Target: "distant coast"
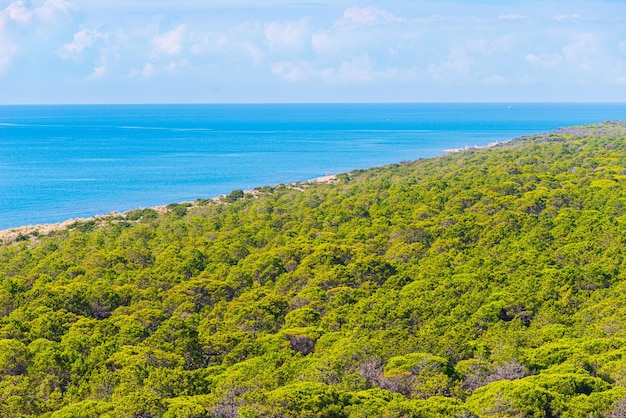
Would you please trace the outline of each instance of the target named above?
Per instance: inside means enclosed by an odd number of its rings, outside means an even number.
[[[472,146],[467,146],[460,148],[445,149],[444,151],[444,155],[447,155],[464,151],[475,149],[484,149],[491,148],[505,144],[511,141],[496,141],[483,146],[474,145]]]
[[[109,106],[105,115],[98,106],[27,106],[11,108],[0,124],[0,141],[3,151],[0,161],[0,231],[25,225],[50,224],[69,219],[156,205],[166,202],[182,202],[262,185],[300,181],[328,171],[337,173],[441,155],[446,150],[455,152],[526,135],[553,131],[559,127],[623,118],[626,104],[517,104],[400,103],[396,104],[349,104],[245,105],[238,106],[206,105],[189,106],[165,105]]]
[[[107,214],[81,218],[75,218],[56,223],[29,225],[0,230],[0,244],[11,245],[23,239],[40,235],[46,235],[72,226],[72,225],[94,221],[99,222],[118,219],[125,221],[130,213],[143,209],[151,209],[159,213],[167,213],[169,204],[136,209],[123,212],[112,212]],[[626,126],[626,121],[606,121],[598,124],[563,127],[556,129],[554,133],[574,135],[609,134],[618,131]],[[324,183],[331,183],[337,180],[338,174],[328,174],[300,182],[276,185],[291,188],[297,190],[304,190],[307,184]],[[474,145],[444,150],[443,156],[466,151],[492,148],[507,144],[519,138],[513,138],[506,141],[495,141],[483,146]],[[198,200],[208,200],[214,203],[225,203],[225,198],[229,195],[221,195],[207,199]],[[243,190],[244,195],[256,197],[259,193],[260,187],[252,190]],[[193,208],[198,202],[194,202],[178,202],[178,204],[186,204]],[[551,132],[547,132],[543,134],[536,134],[535,138],[547,137]]]

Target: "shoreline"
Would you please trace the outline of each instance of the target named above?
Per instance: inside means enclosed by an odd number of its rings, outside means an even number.
[[[444,149],[444,155],[448,155],[460,152],[471,150],[475,150],[493,148],[507,143],[512,141],[513,139],[505,141],[495,141],[483,146],[474,145],[470,146],[467,145],[461,148]]]
[[[55,223],[28,225],[8,228],[0,231],[0,245],[10,245],[20,241],[20,237],[24,237],[44,235],[48,235],[53,232],[65,229],[74,224],[94,221],[101,222],[115,218],[123,217],[125,218],[128,214],[137,210],[150,209],[154,210],[160,214],[167,213],[169,204],[135,209],[122,212],[115,211],[105,214],[100,214],[88,217],[68,219]],[[285,186],[297,189],[303,184],[320,183],[333,183],[337,178],[337,174],[325,174],[327,175],[317,177],[300,182],[290,183]],[[200,198],[197,200],[208,200],[217,203],[224,203],[223,199],[227,194],[206,198]],[[251,190],[244,190],[244,193],[253,196],[258,196],[257,189]],[[188,204],[195,205],[195,202],[172,202],[175,204]]]
[[[26,236],[26,240],[31,236],[46,235],[66,228],[77,223],[95,221],[103,221],[117,217],[125,217],[136,210],[151,209],[161,214],[168,212],[169,204],[129,210],[124,212],[115,211],[102,215],[95,215],[90,217],[69,219],[57,223],[30,225],[16,227],[0,230],[0,245],[11,245],[19,241],[20,236]],[[596,133],[612,133],[611,127],[626,128],[626,121],[608,121],[585,125],[579,125],[567,127],[560,127],[553,131],[544,132],[542,135],[552,132],[569,134]],[[466,151],[488,149],[508,144],[516,140],[526,138],[522,136],[503,141],[495,141],[483,146],[474,145],[461,148],[444,149],[441,155],[432,158],[443,157]],[[313,178],[304,181],[285,184],[278,184],[274,186],[284,186],[303,191],[302,185],[318,183],[334,183],[340,174],[350,174],[348,173],[339,173],[335,174],[327,173],[326,175]],[[205,198],[200,198],[193,202],[173,202],[173,204],[188,204],[192,206],[197,205],[197,200],[212,201],[219,204],[225,203],[224,199],[228,194]],[[266,186],[259,186],[252,190],[243,190],[244,194],[251,195],[256,198],[259,194],[257,190]]]
[[[48,235],[53,232],[65,229],[70,226],[79,223],[94,221],[102,222],[117,217],[126,217],[126,215],[137,210],[150,209],[157,211],[160,214],[167,213],[169,204],[142,208],[133,209],[122,212],[115,211],[105,214],[101,214],[83,218],[78,218],[68,219],[62,222],[21,226],[0,230],[0,245],[11,245],[19,241],[21,236],[29,237],[35,235]],[[274,186],[283,185],[298,190],[305,190],[301,187],[303,184],[324,183],[334,183],[340,173],[335,174],[327,173],[327,174],[309,179],[304,181],[285,184],[278,184]],[[447,156],[453,154],[470,150],[475,150],[493,148],[513,141],[514,139],[503,141],[495,141],[483,146],[466,146],[462,148],[444,149],[439,157]],[[212,201],[215,203],[224,203],[222,199],[229,195],[227,194],[217,196],[197,199],[198,200]],[[259,186],[252,190],[243,190],[244,193],[256,197],[258,193],[257,189],[265,186]],[[171,202],[169,203],[195,205],[195,201]]]
[[[69,219],[57,223],[30,225],[16,227],[0,230],[0,245],[11,245],[19,241],[19,236],[43,235],[47,235],[53,232],[61,230],[80,222],[103,221],[117,217],[124,217],[131,212],[144,209],[151,209],[157,211],[160,215],[168,211],[167,205],[159,205],[150,207],[134,209],[123,212],[114,211],[103,215],[95,215],[90,217]],[[439,157],[443,157],[466,151],[488,149],[508,144],[516,140],[525,137],[518,137],[503,141],[495,141],[482,146],[476,145],[459,148],[445,149]],[[340,173],[335,174],[327,173],[327,174],[309,179],[304,181],[285,184],[278,184],[274,186],[286,186],[296,190],[305,190],[301,187],[303,184],[322,183],[334,183]],[[558,128],[553,132],[568,133],[575,133],[588,132],[590,127],[598,124],[592,124]],[[198,200],[212,201],[215,203],[224,203],[224,198],[229,195],[227,194],[217,196],[197,199]],[[258,196],[258,189],[265,186],[259,186],[252,190],[243,190],[244,193],[256,197]],[[613,125],[626,126],[626,122],[618,121],[604,121],[602,125],[608,124]],[[190,206],[196,205],[196,202],[172,202],[176,204],[190,204]]]
[[[101,222],[118,217],[126,217],[129,213],[137,210],[150,209],[154,210],[160,214],[167,213],[169,204],[135,209],[122,212],[115,211],[105,214],[100,214],[83,218],[79,217],[55,223],[28,225],[9,228],[0,231],[0,245],[11,245],[20,241],[20,237],[24,236],[27,240],[30,236],[48,235],[51,233],[65,229],[74,224],[94,221]],[[309,179],[304,181],[285,184],[278,184],[274,186],[283,185],[298,190],[305,190],[301,187],[303,184],[328,183],[334,183],[340,173],[335,174],[327,173],[327,174]],[[483,146],[466,146],[462,148],[444,149],[440,157],[470,150],[488,149],[505,144],[515,139],[504,141],[496,141]],[[227,194],[217,196],[197,199],[198,200],[212,201],[215,203],[224,203],[223,198],[229,195]],[[252,190],[243,190],[244,193],[256,197],[258,196],[258,189],[265,186],[259,186]],[[184,201],[182,202],[172,202],[171,204],[190,204],[192,206],[196,205],[195,201]]]

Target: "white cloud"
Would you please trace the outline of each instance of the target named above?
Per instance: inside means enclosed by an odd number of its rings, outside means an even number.
[[[308,19],[303,19],[297,22],[280,23],[274,22],[270,23],[265,26],[264,34],[271,48],[293,50],[301,50],[310,45],[311,36]]]
[[[24,1],[18,1],[8,5],[3,12],[8,18],[9,20],[20,23],[25,24],[29,23],[35,13],[27,7]]]
[[[227,33],[228,43],[222,48],[220,52],[228,57],[238,61],[243,57],[243,59],[252,63],[254,67],[258,66],[264,61],[267,54],[266,49],[266,39],[264,33],[264,28],[262,24],[249,22],[244,22],[229,29]]]
[[[74,34],[72,42],[66,43],[60,53],[63,58],[66,58],[70,56],[79,54],[88,48],[92,47],[96,42],[105,38],[105,34],[93,29],[84,29]]]
[[[482,81],[484,85],[489,86],[502,86],[507,84],[507,80],[504,76],[497,74],[493,74],[495,75],[490,75],[486,77],[484,77]]]
[[[161,35],[154,36],[151,43],[153,55],[158,56],[163,55],[167,55],[171,56],[180,54],[182,52],[185,39],[185,35],[187,30],[186,25],[182,24],[175,28]]]
[[[594,56],[600,51],[601,47],[600,43],[592,33],[583,33],[578,36],[578,39],[564,47],[562,53],[563,57],[567,60],[578,65],[582,70],[587,71],[593,66]]]
[[[223,33],[190,33],[191,45],[190,50],[193,55],[201,55],[211,53],[220,53],[226,50],[230,42],[228,34]]]
[[[362,26],[360,25],[370,26],[403,21],[406,20],[395,16],[389,11],[372,6],[362,8],[355,6],[344,11],[342,18],[335,23],[339,26]]]
[[[44,4],[39,7],[33,8],[30,2],[22,0],[18,0],[8,5],[1,13],[6,15],[12,21],[22,24],[28,24],[35,20],[45,23],[54,23],[63,15],[68,15],[77,8],[72,4],[63,0],[47,0]]]
[[[75,34],[73,41],[65,46],[66,54],[70,51],[83,51],[90,47],[98,50],[99,54],[90,73],[83,77],[88,81],[95,81],[103,79],[149,79],[154,77],[158,74],[167,73],[175,74],[190,65],[187,56],[190,51],[187,47],[187,41],[196,34],[190,34],[187,26],[181,24],[170,30],[163,31],[157,25],[151,24],[146,26],[139,26],[128,31],[122,28],[116,28],[107,32],[99,30],[85,29]]]
[[[517,40],[517,36],[514,34],[509,34],[493,39],[487,39],[483,38],[479,39],[471,39],[466,41],[464,48],[468,53],[479,53],[484,55],[488,55],[507,52],[511,50],[515,47]]]
[[[167,73],[174,74],[180,70],[188,66],[188,62],[185,60],[178,61],[172,60],[168,62],[161,65],[151,62],[145,63],[141,69],[137,68],[131,69],[128,74],[128,78],[131,78],[144,80],[152,78],[159,74]]]
[[[367,55],[363,55],[343,62],[341,63],[333,81],[341,83],[364,83],[371,82],[378,78],[378,74],[374,70],[374,61]]]
[[[262,49],[252,42],[245,41],[241,42],[239,41],[234,43],[237,52],[243,52],[247,59],[251,60],[254,66],[258,66],[262,63],[264,59],[266,54]]]
[[[10,40],[6,28],[6,17],[0,12],[0,74],[8,67],[15,52],[17,48]]]
[[[288,82],[300,82],[312,80],[323,80],[332,77],[334,70],[330,68],[316,70],[310,62],[299,61],[297,62],[283,62],[275,63],[272,67],[272,72]]]
[[[581,3],[574,13],[558,1],[509,10],[489,2],[452,1],[453,7],[436,2],[325,2],[325,8],[299,3],[297,7],[275,0],[270,8],[265,1],[247,2],[245,6],[201,4],[193,0],[176,2],[137,0],[108,2],[104,0],[0,0],[0,78],[27,87],[27,80],[40,80],[42,86],[62,85],[63,80],[107,80],[106,85],[120,88],[123,95],[130,84],[122,80],[161,79],[182,85],[210,83],[235,86],[243,91],[243,78],[263,92],[293,83],[303,83],[298,88],[311,89],[313,97],[318,97],[316,86],[363,84],[375,91],[381,81],[393,81],[393,85],[420,86],[433,90],[445,85],[459,87],[474,86],[520,86],[524,77],[537,85],[573,83],[581,78],[598,83],[617,83],[626,70],[619,60],[626,60],[626,41],[616,35],[623,24],[616,19],[622,9],[595,2],[593,7]],[[10,67],[20,57],[28,57],[19,69]],[[177,89],[173,96],[193,89]],[[50,59],[55,51],[58,59]]]
[[[416,34],[433,19],[416,19],[412,20],[398,17],[386,10],[374,6],[360,7],[355,6],[345,10],[340,18],[334,21],[332,25],[313,29],[310,38],[310,44],[314,52],[327,57],[332,56],[335,60],[348,56],[367,54],[378,56],[382,54],[388,55],[390,50],[402,51],[402,44],[414,42]]]
[[[344,45],[342,41],[336,33],[332,33],[327,31],[323,31],[312,34],[311,39],[311,43],[314,50],[319,53],[334,54],[342,51]]]
[[[528,16],[516,13],[516,14],[501,15],[497,18],[500,20],[524,20],[529,18]]]
[[[64,0],[47,0],[38,6],[34,6],[30,1],[18,0],[8,4],[4,9],[0,9],[0,73],[7,70],[15,57],[24,54],[32,55],[58,37],[65,29],[65,24],[70,21],[71,13],[78,10],[73,4]]]
[[[604,77],[603,74],[610,72],[610,68],[615,66],[605,53],[603,45],[600,39],[594,34],[589,32],[576,35],[574,39],[556,52],[546,52],[539,54],[530,53],[525,56],[526,61],[535,66],[539,66],[543,68],[557,68],[562,71],[561,78],[567,74],[578,73],[580,78],[589,74],[596,74],[596,77]]]
[[[575,20],[581,19],[579,18],[582,17],[578,14],[561,14],[559,15],[555,15],[553,18],[558,21]]]
[[[189,35],[190,44],[189,51],[198,61],[206,60],[208,55],[212,62],[217,55],[221,58],[221,62],[226,63],[241,62],[252,63],[254,67],[260,65],[264,60],[267,54],[267,41],[261,29],[257,28],[249,28],[250,31],[238,27],[227,33],[223,32],[190,32]]]
[[[471,57],[464,48],[454,47],[450,51],[446,59],[437,64],[429,64],[427,69],[432,78],[439,81],[447,82],[454,82],[459,78],[465,78],[470,74],[472,63]]]
[[[2,74],[5,69],[10,65],[12,58],[15,53],[17,48],[6,41],[5,41],[0,32],[0,74]]]
[[[155,72],[155,68],[153,64],[151,63],[147,63],[142,70],[140,74],[141,74],[141,78],[149,78],[153,76]]]
[[[533,54],[527,54],[524,59],[531,64],[540,66],[545,67],[555,67],[559,65],[563,62],[563,57],[558,53],[544,53],[539,55]]]
[[[58,18],[62,15],[69,15],[72,11],[76,10],[76,6],[71,3],[67,2],[63,0],[47,0],[44,5],[34,10],[38,18],[42,21],[48,23],[52,22],[56,22]]]
[[[486,84],[493,85],[502,81],[496,76],[482,77],[478,75],[486,70],[494,71],[491,69],[487,68],[488,63],[499,61],[495,57],[504,55],[515,49],[518,41],[516,34],[508,34],[492,39],[483,38],[477,39],[469,39],[465,41],[460,45],[451,47],[446,58],[438,62],[432,62],[427,67],[427,71],[434,80],[447,84],[454,84],[471,80],[480,84]]]
[[[102,49],[99,54],[97,59],[91,70],[91,73],[84,80],[91,81],[98,81],[103,79],[107,77],[114,66],[115,61],[115,57],[106,49]]]
[[[315,68],[314,64],[307,61],[281,62],[277,63],[272,66],[272,72],[286,81],[294,83],[308,82],[315,81],[327,84],[338,84],[342,85],[361,84],[370,84],[380,80],[387,80],[401,77],[408,78],[414,78],[414,68],[407,71],[401,71],[394,69],[377,70],[375,61],[368,54],[364,54],[343,61],[339,63],[334,67]]]
[[[103,79],[107,73],[107,69],[105,65],[103,63],[102,65],[96,66],[93,70],[93,72],[86,78],[89,80],[96,80]]]

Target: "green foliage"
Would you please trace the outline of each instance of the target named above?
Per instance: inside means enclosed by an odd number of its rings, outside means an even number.
[[[86,400],[85,401],[77,402],[62,408],[51,415],[50,418],[95,418],[104,416],[113,411],[114,408],[112,403],[108,402],[101,402]]]
[[[562,407],[558,398],[551,392],[525,380],[517,380],[515,381],[497,381],[477,390],[467,401],[468,408],[478,416],[520,416],[537,418],[542,417],[550,417],[558,414]]]
[[[24,374],[26,373],[29,362],[30,356],[28,349],[21,341],[14,339],[4,339],[0,341],[0,375],[5,376],[12,376]]]
[[[243,198],[244,196],[244,191],[242,190],[234,190],[223,198],[223,201],[229,203],[233,203]]]
[[[353,403],[352,396],[327,385],[316,383],[303,382],[282,387],[268,393],[259,408],[262,415],[277,416],[306,417],[346,417],[348,416],[344,409],[349,405]]]
[[[132,221],[144,220],[145,221],[157,218],[158,217],[158,213],[155,209],[146,208],[144,209],[134,210],[126,213],[126,219]]]
[[[618,416],[626,410],[626,174],[626,127],[621,123],[605,123],[518,139],[491,149],[473,149],[437,158],[353,172],[334,183],[259,188],[252,195],[237,190],[219,200],[168,205],[164,214],[146,208],[98,221],[81,222],[54,233],[23,235],[0,248],[0,416],[5,417],[227,417],[236,416],[439,417],[486,416],[562,417]]]
[[[401,393],[409,397],[416,397],[425,399],[435,396],[450,395],[453,391],[453,370],[445,359],[425,353],[412,353],[404,356],[400,356],[392,357],[388,362],[383,371],[383,377],[386,378],[385,385],[392,391]]]

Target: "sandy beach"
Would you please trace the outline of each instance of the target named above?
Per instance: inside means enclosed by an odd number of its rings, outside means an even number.
[[[484,149],[491,148],[504,144],[511,141],[496,141],[483,146],[474,145],[474,146],[466,146],[462,148],[458,148],[446,149],[444,151],[444,155],[447,155],[451,154],[465,151],[470,150]]]
[[[41,235],[46,235],[54,231],[63,229],[75,223],[92,220],[105,219],[106,216],[96,216],[89,218],[82,218],[70,219],[63,222],[50,224],[33,225],[18,227],[0,231],[0,242],[5,243],[10,243],[16,241],[18,237],[28,235],[33,233],[37,233]],[[107,216],[114,216],[112,214]]]
[[[55,231],[62,230],[74,224],[93,221],[100,222],[120,217],[125,218],[127,214],[134,211],[133,210],[125,212],[114,212],[102,215],[96,215],[92,217],[70,219],[57,223],[22,226],[4,230],[0,230],[0,244],[9,245],[18,241],[20,237],[34,234],[37,235],[47,235]],[[309,183],[331,183],[337,180],[337,175],[328,174],[302,182],[286,185],[294,189],[302,190],[301,185]],[[168,211],[167,205],[160,205],[147,208],[157,211],[159,213],[164,213]],[[218,203],[223,203],[223,198],[227,195],[221,195],[208,199]],[[243,192],[256,197],[258,194],[258,190],[247,190]],[[194,206],[196,202],[178,202]]]

